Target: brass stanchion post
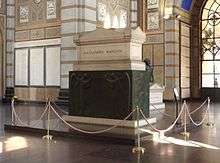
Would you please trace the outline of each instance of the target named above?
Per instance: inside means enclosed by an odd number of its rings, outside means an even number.
[[[48,106],[46,106],[50,108],[48,108],[48,112],[47,121],[48,119],[47,123],[48,121],[47,126],[47,135],[43,136],[43,139],[52,140],[53,138],[52,134],[51,136],[50,133],[50,119],[51,109],[50,98],[48,101]]]
[[[184,132],[181,133],[181,136],[182,134],[185,138],[189,138],[190,134],[191,133],[187,132],[187,109],[186,105],[187,105],[185,100],[183,106],[184,104]]]
[[[214,123],[210,121],[210,105],[211,101],[209,97],[208,98],[208,107],[207,105],[208,109],[208,121],[206,125],[209,127],[213,127],[215,124]]]
[[[136,120],[137,124],[137,147],[134,147],[132,150],[133,153],[142,154],[145,152],[145,148],[143,148],[141,147],[140,132],[139,128],[140,126],[139,122],[140,114],[140,109],[137,105],[136,109],[137,115],[136,113],[137,117],[136,116],[137,122]]]

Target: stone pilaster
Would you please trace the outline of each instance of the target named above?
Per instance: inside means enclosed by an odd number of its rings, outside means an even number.
[[[15,5],[14,0],[7,0],[7,4],[6,5],[7,9],[6,18],[6,53],[6,87],[14,87],[14,41],[15,23],[15,12],[14,14],[15,9]]]
[[[179,45],[180,47],[179,38],[179,20],[175,19],[168,19],[170,20],[166,20],[165,25],[165,99],[169,100],[173,99],[173,88],[178,88],[180,87],[179,82],[180,77],[179,68]]]
[[[138,13],[137,8],[138,10],[138,5],[137,0],[131,0],[131,4],[130,19],[130,26],[133,27],[137,27],[137,23],[138,17],[137,19]]]
[[[73,70],[73,66],[77,61],[77,54],[75,42],[76,41],[78,37],[78,33],[95,30],[96,28],[96,0],[86,0],[82,1],[78,0],[71,1],[73,0],[62,0],[61,7],[61,23],[62,21],[61,28],[62,41],[61,50],[61,89],[68,89],[69,87],[69,71]]]
[[[4,76],[4,88],[5,94],[3,100],[4,101],[9,101],[10,99],[14,94],[14,43],[15,23],[15,1],[13,0],[7,0],[6,3],[6,39],[5,54],[4,63],[5,61],[4,67],[5,65]]]

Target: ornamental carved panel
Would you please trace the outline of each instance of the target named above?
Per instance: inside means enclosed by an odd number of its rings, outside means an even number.
[[[148,12],[147,23],[147,30],[152,30],[159,29],[159,13],[157,12],[150,12],[149,14]]]
[[[29,21],[29,10],[28,6],[20,6],[20,8],[19,12],[20,10],[19,15],[20,17],[19,22],[21,23],[25,23]]]
[[[139,3],[139,11],[140,9],[139,16],[139,24],[146,33],[156,33],[161,32],[163,24],[162,21],[163,20],[161,16],[163,13],[164,7],[162,2],[164,1],[162,0],[141,0]]]
[[[45,27],[51,26],[55,26],[60,25],[60,6],[61,0],[16,0],[16,28],[17,30],[21,30]]]
[[[147,0],[147,8],[150,9],[155,9],[159,8],[159,0]]]
[[[47,3],[47,19],[53,19],[57,17],[56,4],[56,0],[48,0]]]

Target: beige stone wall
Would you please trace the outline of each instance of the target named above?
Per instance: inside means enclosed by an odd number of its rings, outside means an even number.
[[[21,48],[25,48],[29,46],[32,48],[39,46],[45,47],[48,43],[51,46],[59,46],[56,40],[61,38],[61,0],[15,0],[15,8],[14,10],[15,14],[15,18],[14,22],[15,26],[14,30],[15,30],[14,34],[15,50]],[[58,97],[59,91],[59,87],[51,87],[43,86],[37,87],[29,86],[23,87],[15,86],[15,94],[18,98],[22,100],[41,101],[45,101],[49,97]],[[39,45],[36,45],[35,41],[38,41]],[[50,43],[52,41],[56,43],[53,45]],[[15,76],[13,74],[13,79]]]
[[[168,100],[173,100],[173,88],[177,88],[181,94],[183,98],[187,98],[191,96],[191,89],[192,85],[190,85],[191,81],[190,72],[190,59],[191,55],[190,50],[190,32],[186,33],[181,26],[183,21],[188,24],[190,21],[191,11],[189,12],[182,10],[180,1],[165,0],[159,0],[157,5],[152,5],[150,0],[148,1],[140,1],[139,6],[140,10],[139,15],[140,18],[139,23],[142,27],[142,29],[146,32],[147,38],[145,45],[143,47],[143,58],[149,58],[154,66],[154,70],[155,82],[165,87],[165,91],[164,98]],[[169,16],[166,14],[172,14]],[[178,17],[179,14],[182,17]]]

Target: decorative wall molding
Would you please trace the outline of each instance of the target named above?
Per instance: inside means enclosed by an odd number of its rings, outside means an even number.
[[[41,40],[31,41],[15,42],[14,47],[17,48],[33,47],[37,46],[41,46],[56,45],[60,45],[61,43],[61,39],[59,38],[57,39],[49,39]]]

